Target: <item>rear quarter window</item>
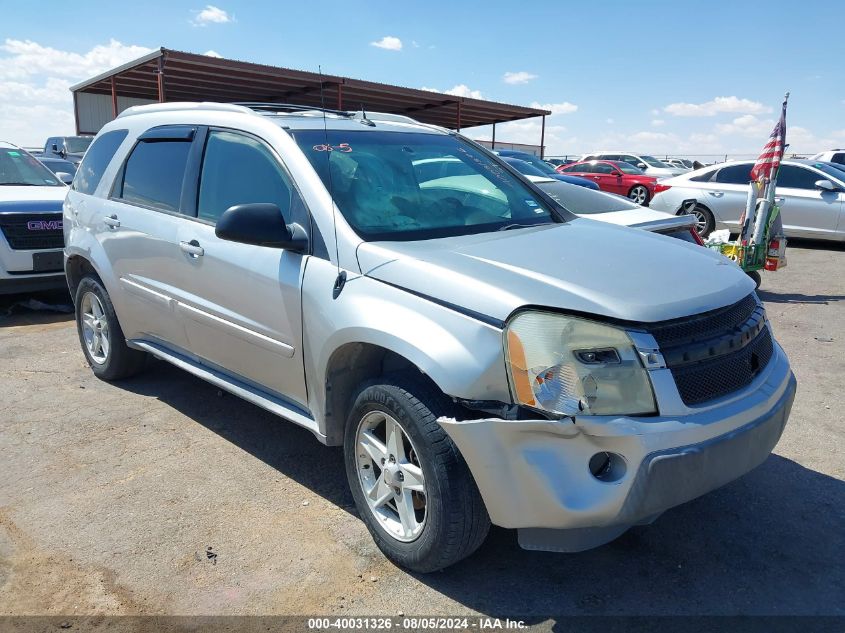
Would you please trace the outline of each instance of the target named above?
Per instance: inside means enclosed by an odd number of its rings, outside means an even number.
[[[93,195],[105,171],[115,154],[117,150],[128,134],[128,130],[115,130],[106,133],[96,138],[85,155],[76,174],[71,186],[73,190],[86,194]]]

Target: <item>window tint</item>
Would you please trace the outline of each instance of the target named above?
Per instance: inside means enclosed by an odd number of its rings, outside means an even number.
[[[589,172],[590,165],[586,163],[577,164],[569,165],[560,170],[561,172],[572,173],[585,173]]]
[[[709,170],[705,172],[689,178],[690,181],[697,182],[707,182],[711,180],[715,174],[716,170]]]
[[[592,171],[593,173],[606,174],[610,174],[615,170],[610,164],[602,162],[594,164]]]
[[[97,137],[85,155],[78,169],[72,184],[72,189],[87,194],[93,194],[101,180],[102,176],[120,145],[128,134],[127,130],[114,130]]]
[[[147,142],[141,141],[135,147],[125,165],[122,190],[119,197],[126,201],[169,211],[179,211],[182,186],[189,153],[192,143],[188,141],[169,141]]]
[[[620,155],[618,159],[622,161],[630,164],[636,166],[641,163],[643,163],[643,161],[636,157],[631,155]]]
[[[290,223],[291,185],[281,166],[267,147],[259,141],[246,135],[224,131],[210,131],[206,145],[200,182],[197,217],[214,222],[231,206],[249,203],[274,203],[280,208],[286,221]]]
[[[716,174],[712,181],[718,183],[727,184],[748,185],[751,179],[750,172],[753,165],[749,163],[732,165],[721,168]]]
[[[832,162],[836,163],[845,164],[845,153],[837,153],[832,156],[831,161]]]
[[[786,187],[802,189],[815,189],[815,182],[824,178],[822,175],[805,168],[789,165],[781,165],[777,177],[777,188]]]

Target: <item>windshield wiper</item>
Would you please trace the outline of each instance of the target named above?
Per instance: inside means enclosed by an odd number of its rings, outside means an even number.
[[[7,186],[37,186],[32,183],[20,182],[6,182],[4,183],[0,183],[0,185]]]
[[[516,223],[505,225],[497,229],[497,231],[505,231],[514,229],[535,227],[547,225],[555,223],[551,222],[541,222],[543,223],[538,223],[524,224]]]

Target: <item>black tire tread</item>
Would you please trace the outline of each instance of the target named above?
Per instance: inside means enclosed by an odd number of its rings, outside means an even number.
[[[148,357],[145,352],[128,347],[121,327],[109,295],[102,282],[97,275],[89,273],[79,281],[74,299],[77,329],[84,356],[95,375],[99,378],[106,381],[116,381],[128,378],[137,374],[145,367]],[[82,294],[87,291],[92,291],[99,297],[109,322],[109,328],[111,336],[111,348],[109,356],[104,365],[98,365],[90,359],[82,336],[80,315]]]
[[[387,375],[362,385],[355,401],[370,388],[377,387],[385,391],[398,401],[402,399],[416,417],[421,430],[435,455],[433,465],[440,481],[447,481],[457,489],[454,497],[462,503],[448,518],[444,537],[438,543],[437,550],[423,560],[414,560],[408,557],[399,557],[391,554],[390,544],[383,535],[371,528],[371,533],[382,551],[399,564],[419,572],[430,572],[444,568],[470,555],[484,542],[489,531],[490,521],[485,505],[467,465],[458,449],[437,421],[440,416],[455,417],[467,416],[465,412],[443,395],[433,383],[420,374],[404,372]],[[358,422],[353,418],[358,405],[353,405],[348,423],[354,425]]]

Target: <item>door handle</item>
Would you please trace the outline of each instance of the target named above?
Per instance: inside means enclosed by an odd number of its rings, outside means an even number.
[[[775,203],[781,204],[786,200],[782,197],[775,197],[774,199]]]
[[[121,224],[119,220],[115,214],[110,216],[106,216],[103,220],[106,225],[111,228],[118,228]]]
[[[179,245],[181,250],[192,257],[196,258],[204,255],[204,249],[200,245],[198,241],[194,239],[189,242],[185,241],[180,241]]]
[[[715,197],[720,197],[724,195],[724,192],[720,191],[710,191],[709,194]]]

